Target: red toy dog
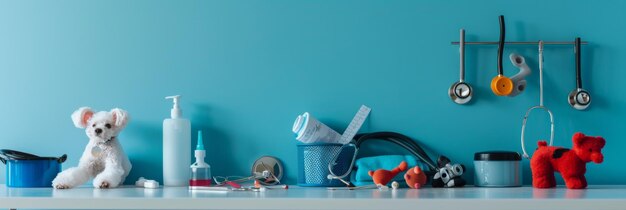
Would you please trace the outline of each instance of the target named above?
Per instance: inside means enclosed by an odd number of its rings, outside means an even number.
[[[596,137],[586,136],[580,132],[573,135],[573,142],[574,146],[572,150],[560,147],[548,146],[546,141],[538,141],[538,147],[531,160],[531,168],[534,188],[554,188],[556,184],[554,173],[555,171],[561,173],[567,188],[574,189],[583,189],[587,187],[587,182],[584,175],[586,171],[586,163],[590,162],[599,163],[603,162],[603,155],[600,150],[605,146],[605,139],[601,137]]]

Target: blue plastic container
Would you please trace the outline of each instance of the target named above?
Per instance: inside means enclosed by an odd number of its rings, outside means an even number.
[[[54,157],[41,157],[27,153],[10,150],[0,150],[0,161],[6,164],[6,185],[9,187],[52,187],[52,181],[61,170],[61,164],[65,161],[67,156],[65,155],[58,158]]]
[[[342,146],[342,144],[323,143],[315,143],[311,144],[301,144],[297,145],[298,151],[298,166],[299,170],[298,175],[298,180],[297,184],[300,186],[309,187],[333,187],[346,186],[342,182],[336,179],[328,179],[329,172],[328,165],[333,159],[336,153],[338,153]],[[349,167],[350,163],[349,161],[352,156],[344,155],[346,157],[338,157],[339,168],[344,167],[343,169]],[[344,171],[340,169],[339,171]]]
[[[475,180],[474,185],[480,187],[520,187],[522,184],[521,157],[518,152],[500,151],[489,151],[483,152],[475,153],[474,159],[475,171]]]

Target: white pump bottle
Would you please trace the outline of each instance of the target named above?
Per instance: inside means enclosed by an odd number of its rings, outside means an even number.
[[[173,107],[171,110],[171,118],[165,119],[163,122],[163,174],[164,186],[187,186],[190,176],[188,167],[191,163],[191,131],[190,120],[182,118],[182,111],[179,106],[180,95],[175,96],[169,96],[165,99],[173,99]]]

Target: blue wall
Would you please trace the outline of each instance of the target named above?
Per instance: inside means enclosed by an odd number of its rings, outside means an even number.
[[[623,159],[626,96],[619,91],[626,74],[626,28],[626,1],[562,1],[366,1],[0,1],[0,88],[2,100],[0,104],[0,148],[11,148],[51,156],[67,153],[70,157],[65,167],[76,165],[87,139],[83,131],[74,128],[69,116],[78,107],[87,105],[102,111],[120,106],[130,112],[132,120],[120,138],[134,165],[130,182],[140,176],[161,179],[162,120],[169,116],[170,103],[162,97],[181,93],[183,113],[191,119],[194,129],[204,129],[209,161],[215,175],[247,174],[254,159],[262,155],[275,155],[286,163],[288,183],[295,183],[297,171],[295,141],[290,130],[296,116],[306,110],[341,132],[362,103],[374,109],[363,131],[397,131],[419,140],[434,152],[446,155],[471,167],[473,152],[496,149],[520,151],[519,140],[521,121],[527,108],[538,103],[538,75],[536,71],[530,77],[527,92],[515,98],[497,97],[490,92],[489,83],[496,71],[496,48],[492,46],[472,46],[467,49],[467,79],[476,90],[474,102],[463,106],[451,103],[446,91],[458,77],[458,48],[449,44],[457,39],[459,27],[467,29],[468,41],[496,41],[498,34],[498,14],[507,16],[507,40],[573,40],[578,35],[591,44],[583,47],[583,83],[593,96],[593,103],[588,111],[576,111],[567,105],[566,96],[574,87],[574,60],[572,46],[548,46],[545,51],[546,104],[556,116],[556,144],[571,147],[571,135],[577,131],[604,136],[608,141],[603,165],[589,165],[588,175],[591,184],[625,184]],[[534,116],[529,123],[529,149],[533,149],[535,140],[548,136],[548,129],[541,116]],[[504,53],[517,52],[527,56],[528,63],[537,70],[536,46],[510,46]],[[505,74],[512,75],[515,69],[505,60]],[[530,170],[525,170],[527,184]]]

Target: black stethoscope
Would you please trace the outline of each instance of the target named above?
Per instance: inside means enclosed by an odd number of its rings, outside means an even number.
[[[491,88],[493,93],[498,96],[509,96],[513,91],[514,82],[508,77],[504,76],[503,69],[502,59],[503,55],[505,40],[505,28],[504,15],[499,15],[500,34],[498,44],[497,65],[498,63],[497,71],[498,75],[493,78],[491,82]]]
[[[343,145],[335,155],[332,160],[328,165],[329,174],[327,176],[328,180],[336,179],[344,183],[349,187],[353,187],[353,185],[347,180],[354,166],[360,146],[363,142],[374,139],[390,142],[398,145],[404,148],[425,163],[429,168],[429,170],[423,170],[431,178],[439,169],[436,164],[418,144],[410,138],[401,134],[393,132],[373,132],[375,133],[360,134],[355,136],[354,140],[347,144]]]
[[[459,44],[460,48],[459,47],[460,55],[460,81],[453,83],[449,90],[449,96],[455,103],[460,104],[464,104],[470,101],[472,97],[473,93],[472,87],[464,81],[465,77],[465,30],[460,28],[460,40]]]
[[[576,79],[576,89],[570,92],[568,96],[568,101],[570,105],[574,108],[578,110],[585,110],[589,105],[591,101],[591,96],[587,90],[583,89],[582,85],[581,76],[581,40],[578,36],[575,41],[575,45]]]

